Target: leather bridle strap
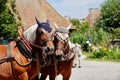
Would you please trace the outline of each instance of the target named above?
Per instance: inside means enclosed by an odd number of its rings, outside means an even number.
[[[43,45],[41,46],[46,45],[44,44],[48,41],[53,41],[53,38],[49,37],[47,39],[43,41],[43,40],[40,41],[40,45]]]
[[[63,51],[64,53],[65,49],[61,46],[57,46],[56,49],[59,49]]]

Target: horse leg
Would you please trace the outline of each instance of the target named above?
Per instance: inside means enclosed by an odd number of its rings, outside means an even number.
[[[73,67],[74,69],[77,65],[75,62],[73,65]]]
[[[30,80],[28,76],[27,72],[26,72],[22,73],[22,74],[18,76],[18,80]]]
[[[34,80],[39,80],[39,75],[37,75]]]
[[[47,76],[47,74],[44,74],[42,72],[39,80],[46,80]]]
[[[55,80],[55,77],[57,76],[53,75],[49,75],[49,80]]]
[[[79,68],[81,68],[81,62],[79,61],[81,61],[79,57],[78,69]]]
[[[67,74],[63,74],[62,77],[63,75],[63,80],[69,80],[70,76],[71,76],[71,72]]]
[[[74,59],[73,64],[72,68],[73,66],[73,68],[77,67],[76,60],[77,59]]]

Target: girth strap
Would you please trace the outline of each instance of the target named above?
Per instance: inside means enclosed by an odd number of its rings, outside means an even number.
[[[7,58],[8,57],[5,58],[0,60],[0,64],[4,63],[5,62],[10,62],[15,61],[14,57],[9,57]]]
[[[12,61],[15,61],[15,58],[14,57],[10,57],[10,51],[11,53],[10,48],[10,43],[8,43],[7,50],[7,54],[6,52],[7,56],[6,61],[9,61],[10,62],[12,71],[12,75],[13,75],[15,80],[17,80],[16,76],[15,75],[14,69],[13,68]]]

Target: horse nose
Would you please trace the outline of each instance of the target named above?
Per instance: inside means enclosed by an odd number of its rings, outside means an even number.
[[[47,46],[47,51],[50,51],[50,47]]]
[[[54,48],[49,48],[51,47],[47,46],[45,51],[49,54],[55,53],[54,52]]]
[[[58,55],[55,57],[59,60],[62,60],[63,55]]]
[[[47,50],[50,51],[54,51],[54,48],[48,47],[47,46]]]
[[[62,60],[63,56],[63,52],[59,53],[61,54],[54,53],[56,54],[56,58],[59,60]]]

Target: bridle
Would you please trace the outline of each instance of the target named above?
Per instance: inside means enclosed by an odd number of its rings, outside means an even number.
[[[61,45],[57,45],[56,48],[57,49],[59,49],[63,51],[64,52],[68,46],[68,42],[70,38],[69,39],[69,35],[66,39],[62,39],[60,35],[59,37],[59,34],[55,33],[56,38],[60,41],[58,42],[60,42],[66,45],[67,46],[62,47]],[[69,33],[64,33],[67,34]]]
[[[69,39],[69,36],[64,39],[62,39],[62,38],[59,34],[55,33],[56,38],[60,41],[59,42],[64,44],[65,46],[64,47],[58,44],[57,46],[56,44],[56,51],[58,49],[63,51],[64,55],[63,53],[63,57],[66,56],[65,52],[67,48],[69,45],[68,40],[69,42],[70,37]],[[65,34],[69,34],[67,33],[65,33]],[[64,33],[63,33],[63,34],[64,34]]]
[[[47,34],[50,34],[50,36],[46,36],[46,37],[43,41],[40,36],[40,39],[38,40],[39,46],[41,46],[43,51],[42,54],[43,66],[42,64],[43,67],[47,65],[49,64],[47,63],[49,63],[47,59],[50,54],[48,53],[54,53],[54,49],[50,49],[48,44],[48,46],[45,44],[50,41],[53,42],[54,38],[54,36],[52,32],[51,32]],[[42,35],[41,34],[41,36],[42,36]],[[36,44],[37,44],[37,43],[36,42]]]
[[[52,37],[48,37],[44,40],[40,40],[39,42],[41,46],[43,46],[49,41],[53,41],[54,39],[53,35]]]

